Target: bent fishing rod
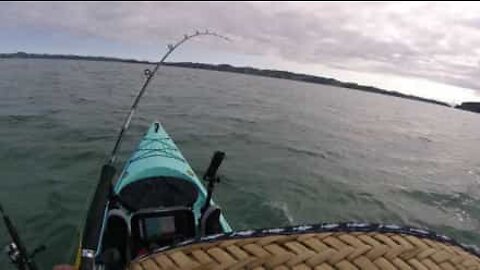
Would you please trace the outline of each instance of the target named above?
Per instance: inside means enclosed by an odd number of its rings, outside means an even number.
[[[124,121],[124,122],[120,131],[113,149],[110,155],[109,164],[113,164],[115,161],[117,152],[123,139],[124,134],[128,129],[132,118],[138,105],[140,100],[144,94],[148,86],[155,75],[159,68],[165,61],[170,55],[170,54],[183,44],[189,40],[199,36],[212,36],[220,38],[225,40],[230,41],[230,39],[214,32],[210,32],[207,30],[203,32],[198,31],[193,34],[189,35],[184,35],[183,39],[179,40],[178,42],[173,45],[168,45],[168,49],[159,62],[154,67],[153,72],[147,69],[145,73],[146,79],[143,85],[136,96],[128,114]]]
[[[146,79],[137,94],[124,121],[117,138],[114,146],[107,163],[102,166],[100,177],[95,193],[88,211],[81,240],[81,244],[79,252],[79,258],[77,258],[77,266],[82,270],[91,270],[95,269],[97,248],[99,244],[99,238],[102,228],[102,222],[99,222],[103,219],[109,200],[116,200],[122,203],[121,199],[114,194],[112,181],[116,172],[114,165],[117,156],[117,152],[123,140],[125,133],[129,129],[130,123],[141,99],[150,83],[159,69],[170,55],[185,42],[200,36],[211,36],[230,41],[230,39],[222,35],[206,30],[201,32],[197,31],[191,35],[187,34],[173,45],[171,44],[167,46],[167,52],[162,56],[161,60],[157,62],[153,70],[145,70]]]

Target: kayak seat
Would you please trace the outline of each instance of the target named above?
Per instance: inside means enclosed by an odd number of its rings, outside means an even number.
[[[192,207],[196,201],[198,196],[198,191],[196,186],[190,181],[176,177],[167,177],[161,176],[159,177],[154,177],[137,180],[129,184],[122,188],[118,195],[124,203],[134,209],[139,210],[147,208],[158,208],[182,206],[185,207]]]
[[[138,211],[131,216],[131,224],[132,246],[134,257],[158,248],[170,245],[189,239],[194,238],[196,230],[195,223],[194,214],[191,208],[185,207],[169,207],[171,208],[155,209],[145,209]]]
[[[220,219],[221,211],[218,207],[210,205],[201,217],[200,222],[200,230],[201,236],[204,236],[213,234],[222,233],[223,231],[220,223]]]

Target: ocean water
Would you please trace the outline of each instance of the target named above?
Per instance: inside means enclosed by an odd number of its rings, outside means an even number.
[[[480,115],[441,106],[340,88],[238,74],[169,67],[161,70],[142,101],[121,151],[120,161],[125,160],[152,121],[160,120],[197,173],[202,175],[214,150],[225,150],[227,157],[221,169],[222,182],[217,187],[215,197],[234,229],[246,229],[319,222],[360,221],[406,224],[429,229],[449,235],[464,243],[480,245]],[[36,259],[43,269],[50,269],[54,264],[69,262],[75,249],[90,199],[97,181],[101,164],[105,161],[134,96],[142,83],[146,65],[62,60],[0,60],[0,199],[30,249],[44,243],[48,249]],[[12,269],[5,256],[0,256],[0,269]],[[0,230],[0,243],[7,243],[8,236],[2,224]]]

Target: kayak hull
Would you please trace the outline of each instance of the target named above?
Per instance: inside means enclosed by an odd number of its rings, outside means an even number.
[[[196,229],[200,226],[200,220],[202,216],[201,209],[204,205],[207,197],[207,191],[193,170],[172,139],[159,122],[154,122],[147,131],[134,152],[126,162],[123,169],[113,187],[114,197],[121,202],[127,211],[119,211],[112,200],[108,201],[105,208],[101,232],[96,251],[96,257],[100,257],[111,244],[108,239],[111,216],[121,214],[128,224],[132,221],[133,214],[147,210],[160,209],[164,207],[177,206],[177,202],[183,200],[176,197],[187,197],[193,194],[186,204],[193,214]],[[218,220],[223,234],[233,231],[222,213]],[[211,205],[216,206],[212,200]],[[130,224],[127,229],[131,230]]]
[[[142,179],[146,179],[160,176],[165,177],[169,177],[190,182],[198,189],[198,197],[193,206],[193,210],[195,215],[195,220],[199,219],[201,215],[200,210],[205,203],[207,192],[204,186],[172,139],[162,126],[160,122],[153,122],[149,128],[143,138],[138,145],[135,151],[126,163],[122,172],[114,188],[115,193],[119,195],[126,186]],[[224,232],[230,232],[232,229],[222,214],[220,221]]]

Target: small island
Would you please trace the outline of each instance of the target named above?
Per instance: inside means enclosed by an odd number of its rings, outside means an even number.
[[[459,105],[456,105],[455,108],[464,110],[473,112],[480,113],[480,102],[464,102]]]
[[[344,82],[331,78],[296,73],[284,71],[265,69],[260,69],[249,67],[236,67],[226,64],[215,65],[211,64],[184,62],[175,63],[169,62],[164,65],[178,67],[211,70],[215,71],[239,73],[251,75],[261,76],[299,81],[318,84],[328,85],[374,93],[392,96],[430,103],[433,104],[451,107],[448,103],[439,101],[401,93],[396,91],[392,91],[350,82]],[[141,61],[133,59],[125,59],[110,57],[87,56],[69,55],[35,54],[21,52],[15,53],[6,53],[0,54],[0,59],[12,59],[16,58],[25,59],[52,59],[73,60],[96,61],[103,61],[140,64],[155,64],[154,62],[146,61]],[[455,108],[466,109],[461,107],[464,103]],[[469,104],[466,108],[471,108]]]

